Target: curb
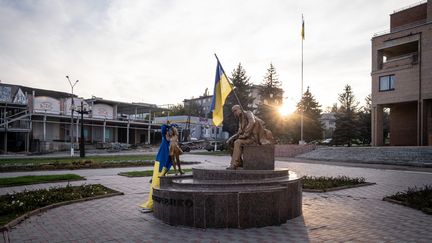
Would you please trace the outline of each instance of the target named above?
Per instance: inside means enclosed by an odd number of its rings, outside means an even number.
[[[396,204],[404,206],[407,206],[407,204],[401,201],[396,200],[386,197],[385,197],[381,200]]]
[[[327,189],[303,189],[303,193],[304,192],[321,193],[334,191],[346,189],[361,187],[365,186],[374,185],[377,183],[366,182],[366,183],[359,184],[355,185],[351,185],[336,187],[331,188]]]
[[[18,185],[14,185],[0,186],[0,188],[14,187],[25,186],[41,184],[58,183],[69,182],[82,181],[86,181],[87,179],[83,177],[83,179],[78,179],[66,180],[50,181],[43,181],[35,183],[26,184]]]
[[[115,196],[124,195],[124,193],[122,192],[115,191],[115,192],[108,194],[91,197],[84,198],[68,201],[61,202],[45,206],[46,207],[39,208],[24,214],[6,224],[1,227],[0,228],[0,232],[8,231],[13,227],[17,225],[21,222],[30,217],[57,207],[68,205],[70,204],[99,199]]]

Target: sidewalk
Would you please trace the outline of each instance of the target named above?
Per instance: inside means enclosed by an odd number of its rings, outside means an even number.
[[[297,160],[293,162],[277,160],[276,167],[284,167],[297,172],[299,175],[328,176],[346,175],[353,177],[364,176],[367,181],[378,183],[375,185],[325,193],[303,193],[303,215],[280,226],[248,229],[206,229],[208,230],[169,226],[156,219],[150,214],[143,214],[137,211],[137,205],[146,200],[149,188],[148,178],[128,178],[116,175],[120,171],[135,170],[144,168],[129,168],[82,170],[67,171],[86,176],[86,183],[99,183],[125,193],[125,195],[73,204],[53,209],[24,221],[9,232],[10,242],[175,242],[321,242],[325,241],[384,242],[432,242],[432,233],[430,229],[432,217],[416,210],[382,201],[383,197],[408,188],[432,183],[432,173],[425,171],[393,170],[378,168],[362,168],[320,163],[303,163]],[[185,154],[182,159],[190,161],[203,161],[199,166],[228,165],[229,156],[209,156]],[[8,173],[8,176],[16,176],[27,172]],[[0,195],[11,189],[0,188]],[[44,184],[36,187],[46,187],[50,185]],[[25,187],[16,187],[15,190],[21,190]],[[63,185],[66,183],[56,183],[56,185]],[[5,241],[0,237],[0,242]]]

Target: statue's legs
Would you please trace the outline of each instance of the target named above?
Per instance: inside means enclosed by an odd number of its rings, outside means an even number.
[[[234,141],[234,148],[233,150],[231,163],[229,169],[235,169],[243,166],[242,162],[243,145],[253,144],[255,140],[251,139],[238,139]]]

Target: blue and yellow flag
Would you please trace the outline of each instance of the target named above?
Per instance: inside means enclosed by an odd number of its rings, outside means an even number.
[[[215,126],[219,126],[222,123],[223,119],[223,107],[225,103],[226,99],[229,94],[233,89],[232,85],[231,84],[227,78],[223,69],[218,59],[217,60],[217,65],[215,81],[214,91],[211,109],[213,112],[213,122]]]
[[[303,41],[305,38],[305,32],[304,19],[302,14],[302,27],[301,34]]]
[[[160,176],[163,176],[171,168],[172,164],[171,159],[169,155],[169,141],[165,138],[169,128],[170,127],[166,125],[162,125],[161,128],[162,140],[155,162],[153,171],[152,182],[149,194],[148,200],[144,203],[140,205],[140,207],[151,210],[153,210],[153,200],[152,196],[153,192],[153,189],[157,189],[160,188]]]

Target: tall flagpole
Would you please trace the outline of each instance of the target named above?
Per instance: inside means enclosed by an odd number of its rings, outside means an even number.
[[[302,36],[301,53],[301,99],[300,103],[302,101],[303,93],[303,50],[304,32],[304,22],[303,13],[302,16]],[[304,113],[304,106],[302,106],[301,113],[301,139],[299,142],[300,145],[306,144],[303,138],[303,131]]]

